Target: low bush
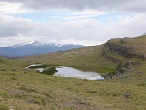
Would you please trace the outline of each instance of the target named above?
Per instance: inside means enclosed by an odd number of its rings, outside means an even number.
[[[49,75],[53,75],[57,72],[58,72],[55,67],[48,67],[50,68],[46,68],[45,71],[44,69],[42,73],[45,74]]]
[[[0,110],[9,110],[9,107],[6,105],[4,105],[0,104]]]
[[[5,99],[9,99],[10,97],[9,93],[5,92],[7,91],[0,90],[0,97],[4,98]]]

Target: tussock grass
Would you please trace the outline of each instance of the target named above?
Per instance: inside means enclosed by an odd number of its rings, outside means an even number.
[[[1,105],[0,103],[0,110],[9,110],[9,107],[5,105]]]
[[[4,104],[9,107],[9,106],[13,106],[16,109],[28,110],[29,109],[33,110],[40,109],[48,110],[52,109],[63,110],[73,109],[77,110],[100,109],[98,110],[111,109],[117,109],[122,110],[120,109],[126,110],[128,107],[128,110],[139,109],[143,110],[146,109],[145,107],[146,97],[146,91],[145,87],[132,84],[127,84],[123,83],[125,79],[124,80],[120,82],[116,81],[116,79],[107,81],[94,81],[82,80],[74,78],[65,78],[36,73],[34,72],[30,72],[26,74],[22,73],[18,71],[15,75],[5,75],[0,73],[0,97],[4,99],[0,101],[0,102]]]

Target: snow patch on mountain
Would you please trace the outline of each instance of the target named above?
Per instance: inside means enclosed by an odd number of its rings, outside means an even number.
[[[35,41],[30,41],[19,44],[17,44],[11,47],[17,48],[17,47],[30,46],[48,46],[46,45],[51,46],[61,47],[66,46],[71,44],[64,44],[50,43],[44,43],[34,40]]]
[[[145,33],[142,35],[146,35],[146,31]]]

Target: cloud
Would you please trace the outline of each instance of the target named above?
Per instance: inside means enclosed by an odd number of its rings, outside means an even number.
[[[105,42],[111,38],[116,37],[132,37],[142,35],[146,30],[145,25],[146,27],[146,0],[139,0],[141,1],[135,0],[0,0],[0,41],[0,45],[14,45],[12,44],[33,40],[38,40],[44,42],[66,43],[70,43],[88,45],[93,45],[100,44]]]
[[[0,25],[0,31],[1,29],[0,33],[0,37],[6,37],[13,36],[17,36],[22,33],[22,34],[26,35],[30,35],[32,30],[33,30],[34,26],[32,25],[32,21],[31,21],[27,19],[20,18],[16,18],[11,16],[4,15],[0,15],[0,22],[1,20]]]
[[[0,0],[0,1],[4,2],[15,3],[21,3],[23,8],[37,10],[44,10],[60,8],[80,10],[87,9],[91,9],[103,11],[125,11],[142,12],[146,12],[146,6],[145,8],[146,0],[139,0],[141,1],[135,0]]]
[[[12,13],[10,14],[19,13],[23,13],[28,11],[25,9],[21,9],[21,5],[23,4],[19,3],[15,3],[15,4],[10,3],[0,2],[0,14],[7,14]]]
[[[111,38],[116,37],[114,38],[123,37],[133,37],[138,35],[142,35],[146,30],[145,25],[146,27],[146,14],[135,14],[137,15],[122,17],[123,16],[118,16],[116,21],[111,17],[105,22],[101,22],[100,20],[90,19],[80,19],[72,21],[65,22],[59,21],[49,21],[44,23],[40,22],[35,22],[28,19],[18,17],[18,18],[6,15],[0,15],[0,41],[4,44],[3,40],[4,41],[8,41],[4,43],[6,44],[4,45],[13,44],[19,41],[24,42],[24,41],[37,40],[44,42],[48,42],[69,43],[88,45],[97,45],[105,42]]]

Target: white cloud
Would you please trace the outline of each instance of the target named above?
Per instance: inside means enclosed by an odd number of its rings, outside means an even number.
[[[9,43],[9,45],[21,42],[33,40],[39,40],[45,42],[51,42],[51,41],[60,43],[69,43],[89,45],[93,44],[97,44],[97,45],[105,42],[111,38],[116,37],[132,37],[143,34],[146,30],[145,25],[146,27],[146,14],[142,13],[144,14],[137,14],[132,16],[122,17],[123,16],[118,17],[116,21],[111,18],[107,21],[105,23],[94,19],[80,19],[66,22],[58,21],[51,21],[42,23],[40,22],[35,22],[28,19],[20,18],[16,18],[11,16],[5,15],[1,15],[0,18],[0,42],[1,46],[8,45]]]
[[[28,12],[26,11],[28,10],[24,9],[21,8],[22,4],[23,3],[19,3],[11,4],[13,3],[0,2],[0,14],[10,14],[21,13]]]
[[[28,41],[33,40],[39,40],[45,42],[53,42],[82,44],[87,45],[100,44],[105,42],[111,38],[116,37],[128,37],[128,36],[132,37],[140,35],[146,31],[146,10],[145,3],[146,5],[146,0],[101,0],[53,0],[0,0],[0,40],[0,45],[2,46],[7,45],[11,45],[16,43]],[[58,13],[53,14],[53,10],[48,16],[42,14],[42,18],[44,16],[48,19],[46,21],[38,22],[34,20],[31,16],[27,15],[27,12],[40,12],[38,13],[45,12],[51,11],[50,10],[54,9],[58,11]],[[113,17],[113,12],[120,12],[129,13],[133,12],[133,14],[118,15]],[[15,17],[20,15],[18,13],[25,14],[26,18],[20,17]],[[59,14],[60,9],[64,10],[63,14]],[[36,17],[40,18],[41,14]]]
[[[3,37],[16,36],[21,33],[25,35],[30,35],[30,34],[34,27],[33,28],[33,24],[32,21],[31,21],[27,19],[20,18],[16,18],[11,16],[5,15],[0,15],[0,22],[1,20],[0,25],[0,31],[1,29],[0,33],[0,37]]]

